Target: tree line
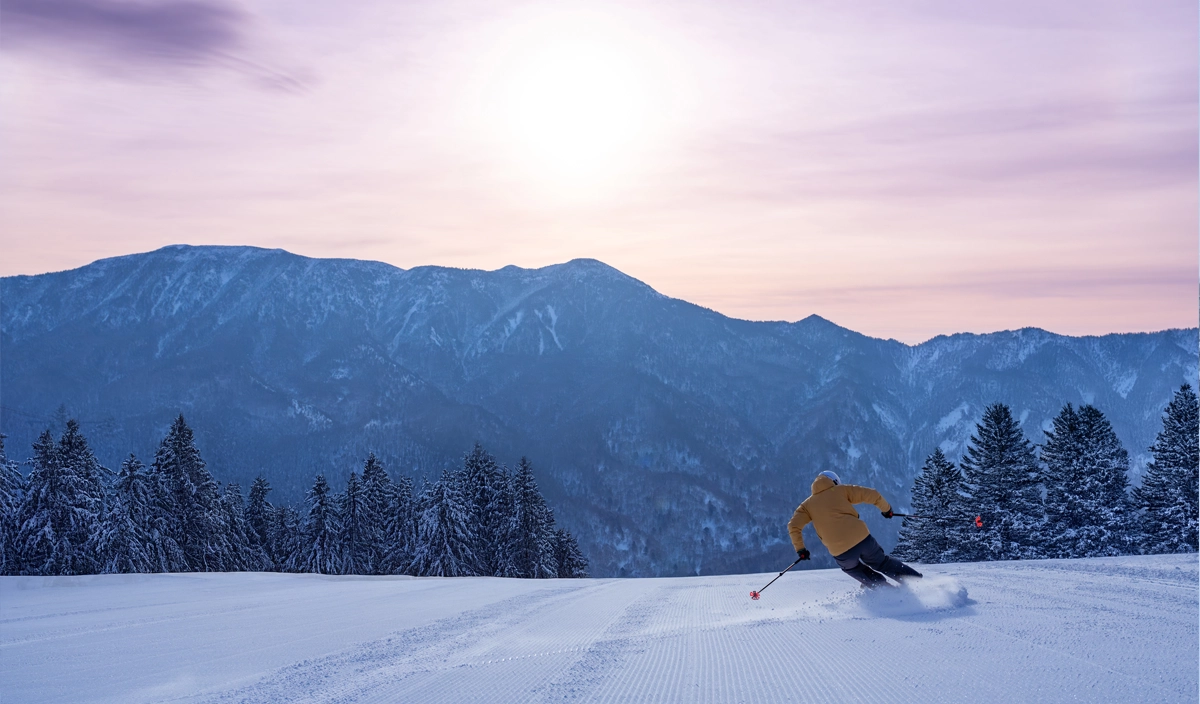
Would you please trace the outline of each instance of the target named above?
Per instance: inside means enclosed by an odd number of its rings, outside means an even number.
[[[988,406],[957,467],[937,448],[926,460],[912,488],[912,513],[921,517],[905,519],[895,554],[902,559],[931,563],[1039,558],[1064,558],[1188,552],[1197,552],[1200,479],[1200,422],[1197,393],[1186,383],[1175,394],[1164,411],[1163,426],[1150,450],[1153,457],[1140,486],[1130,492],[1129,457],[1103,413],[1092,405],[1062,407],[1040,447],[1027,440],[1008,407],[1000,403]]]
[[[477,444],[464,458],[462,466],[415,490],[408,476],[393,481],[373,453],[366,458],[361,474],[352,471],[344,491],[335,493],[323,475],[317,475],[302,510],[269,502],[270,484],[261,476],[254,480],[247,499],[236,482],[220,487],[207,467],[181,414],[163,439],[149,468],[132,453],[115,473],[100,464],[73,419],[57,441],[47,429],[34,444],[27,477],[6,456],[0,435],[0,575],[72,575],[106,573],[248,571],[307,572],[333,574],[546,578],[587,576],[587,563],[573,535],[555,525],[554,515],[538,489],[530,462],[523,457],[511,472]]]

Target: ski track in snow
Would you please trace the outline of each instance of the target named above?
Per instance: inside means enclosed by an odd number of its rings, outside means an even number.
[[[254,574],[101,576],[72,578],[0,578],[0,696],[6,702],[621,702],[870,702],[919,699],[922,703],[1040,701],[1196,702],[1200,651],[1196,555],[927,566],[926,579],[893,589],[862,590],[836,569],[788,573],[754,602],[747,595],[775,575],[739,575],[672,579],[548,580],[368,578]]]

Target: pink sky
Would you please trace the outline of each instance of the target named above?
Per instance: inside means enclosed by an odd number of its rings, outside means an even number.
[[[597,258],[667,293],[739,318],[796,320],[815,313],[868,335],[918,342],[937,334],[1037,326],[1069,335],[1195,327],[1198,319],[1198,22],[1196,2],[994,3],[673,2],[435,3],[196,0],[9,0],[0,7],[1,104],[0,275],[40,273],[176,243],[275,246],[305,255],[376,259],[400,266],[535,267],[579,257]]]

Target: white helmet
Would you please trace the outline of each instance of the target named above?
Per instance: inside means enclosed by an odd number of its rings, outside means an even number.
[[[831,479],[834,483],[836,485],[840,484],[840,480],[837,474],[831,470],[821,471],[820,475]]]

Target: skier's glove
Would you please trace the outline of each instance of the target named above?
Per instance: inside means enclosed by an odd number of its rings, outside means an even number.
[[[892,510],[890,509],[882,513],[882,517],[889,519],[893,518],[894,514]]]
[[[810,551],[806,548],[802,548],[797,550],[798,560],[810,560]]]

